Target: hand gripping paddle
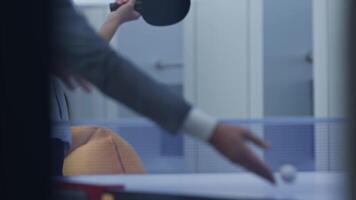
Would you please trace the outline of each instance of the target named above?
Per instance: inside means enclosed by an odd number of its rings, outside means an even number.
[[[149,24],[156,26],[165,26],[172,25],[179,22],[185,18],[189,11],[190,7],[190,0],[137,0],[135,4],[135,10],[141,14],[145,21]],[[110,10],[113,11],[117,10],[121,6],[116,3],[110,3]]]

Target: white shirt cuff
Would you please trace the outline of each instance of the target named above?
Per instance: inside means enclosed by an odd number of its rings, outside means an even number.
[[[195,137],[204,141],[208,141],[212,135],[218,123],[218,120],[211,116],[196,108],[192,108],[190,112],[185,120],[183,125],[182,130],[187,133],[194,137]]]

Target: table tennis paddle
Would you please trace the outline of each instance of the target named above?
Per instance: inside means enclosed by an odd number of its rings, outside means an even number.
[[[141,14],[145,21],[149,24],[156,26],[165,26],[172,25],[179,22],[185,18],[189,11],[190,7],[190,0],[137,0],[135,6],[135,10]],[[113,11],[117,10],[121,6],[115,2],[110,4],[110,10]]]

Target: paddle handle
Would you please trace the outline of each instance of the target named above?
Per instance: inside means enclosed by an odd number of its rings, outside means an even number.
[[[120,6],[118,3],[114,2],[115,3],[111,3],[109,4],[110,10],[111,12],[116,11]],[[140,0],[136,0],[135,6],[135,10],[139,11],[140,10],[140,6],[142,3],[142,1]]]
[[[109,4],[110,10],[111,12],[116,11],[120,6],[118,3],[114,2],[115,3],[111,3]]]

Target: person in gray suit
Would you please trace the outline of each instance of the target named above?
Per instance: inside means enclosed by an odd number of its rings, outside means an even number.
[[[66,87],[71,90],[72,90],[79,86],[82,89],[87,92],[91,92],[91,86],[84,78],[77,76],[72,76],[64,71],[61,71],[61,80],[55,75],[51,75],[50,80],[50,89],[51,111],[51,119],[52,123],[51,134],[52,158],[52,176],[62,176],[63,172],[63,168],[64,158],[71,146],[72,140],[70,128],[71,125],[70,120],[70,105],[69,105],[66,97],[64,88]],[[105,41],[110,42],[110,41],[120,26],[127,22],[138,19],[141,15],[138,13],[124,7],[113,12],[110,12],[98,33]],[[116,0],[119,5],[126,3],[129,0]]]
[[[62,78],[64,73],[76,77],[80,77],[88,81],[96,86],[105,94],[124,104],[139,113],[151,119],[164,129],[173,134],[183,132],[197,138],[210,144],[218,151],[232,162],[240,165],[252,171],[272,183],[276,182],[269,168],[249,147],[247,143],[251,142],[265,149],[269,146],[266,142],[257,137],[247,129],[222,123],[211,116],[196,108],[191,105],[182,98],[174,94],[168,87],[157,82],[142,72],[131,62],[111,49],[106,41],[96,34],[94,30],[89,26],[87,21],[76,11],[70,0],[54,0],[53,3],[53,57],[54,65],[53,72]],[[135,0],[129,0],[119,8],[125,12],[134,12]]]

